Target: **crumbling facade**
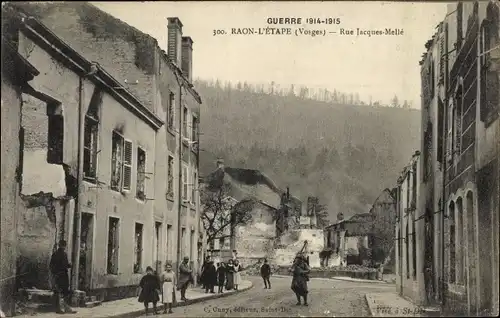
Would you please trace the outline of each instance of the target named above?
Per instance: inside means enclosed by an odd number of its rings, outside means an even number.
[[[21,183],[23,140],[21,125],[22,97],[22,90],[35,76],[39,75],[39,71],[18,53],[16,37],[6,32],[2,37],[2,70],[1,75],[2,79],[1,90],[1,130],[2,137],[1,150],[3,154],[8,154],[2,159],[1,172],[1,198],[0,265],[0,310],[8,316],[12,316],[15,312],[16,275],[16,263],[18,252],[18,239],[17,235],[18,211],[21,205],[20,193]],[[2,23],[3,32],[16,26]]]
[[[182,256],[189,256],[195,269],[202,260],[202,248],[198,190],[199,125],[201,100],[192,85],[192,40],[182,35],[182,24],[178,18],[168,18],[168,53],[160,49],[156,40],[87,3],[12,3],[8,5],[24,19],[20,27],[20,53],[43,69],[43,76],[31,86],[23,112],[27,144],[23,177],[26,185],[22,193],[27,195],[25,212],[18,231],[27,239],[34,226],[43,238],[45,255],[33,257],[30,244],[21,248],[26,259],[47,265],[47,261],[37,261],[51,254],[56,236],[68,240],[72,262],[79,264],[71,272],[73,288],[97,295],[103,301],[135,295],[138,279],[147,265],[160,270],[168,259],[177,266],[177,247]],[[47,220],[39,220],[44,211],[32,212],[43,205]],[[58,217],[65,221],[60,226]],[[40,288],[50,287],[40,283]]]

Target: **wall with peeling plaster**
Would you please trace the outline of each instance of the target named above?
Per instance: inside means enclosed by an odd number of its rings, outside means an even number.
[[[21,105],[21,99],[16,89],[5,76],[2,69],[1,96],[1,151],[2,155],[1,174],[1,191],[0,254],[0,305],[2,309],[7,315],[11,314],[14,309],[14,302],[10,297],[13,293],[15,286],[15,258],[17,246],[16,227],[16,206],[18,203],[18,192],[19,186],[16,180],[16,170],[18,166],[19,158],[19,136]]]
[[[102,99],[101,121],[98,144],[99,149],[97,174],[100,186],[84,182],[81,205],[83,212],[92,214],[94,225],[92,277],[91,289],[105,289],[138,284],[141,274],[133,274],[134,256],[134,229],[136,221],[144,225],[143,258],[143,268],[152,264],[152,241],[154,226],[152,214],[153,200],[143,202],[136,199],[137,146],[146,150],[146,172],[150,173],[154,172],[155,151],[155,133],[153,129],[105,93]],[[78,77],[52,58],[44,51],[25,37],[21,36],[20,52],[36,67],[40,70],[41,74],[32,84],[34,88],[62,102],[65,129],[63,162],[71,167],[71,174],[75,176],[76,167],[78,134],[77,130],[79,93]],[[64,172],[60,166],[40,162],[44,156],[46,150],[41,147],[45,145],[48,131],[40,120],[30,138],[35,140],[30,143],[26,166],[28,170],[24,178],[30,181],[30,186],[25,187],[24,192],[32,194],[39,191],[53,192],[54,196],[63,192]],[[130,192],[120,193],[110,190],[111,168],[111,145],[112,131],[119,128],[123,136],[133,142],[132,188]],[[119,275],[110,275],[106,274],[108,229],[109,216],[120,217]],[[52,223],[43,218],[44,212],[39,210],[38,216],[42,219],[38,223],[41,252],[36,257],[29,253],[25,253],[36,262],[46,256],[48,247],[53,248],[55,228]],[[93,84],[85,80],[83,94],[84,111],[87,110],[93,91]],[[154,175],[149,174],[145,186],[147,199],[154,196]],[[36,169],[41,165],[45,166],[42,172]],[[28,219],[32,211],[28,210],[25,215]],[[32,108],[31,118],[39,118],[33,115]]]

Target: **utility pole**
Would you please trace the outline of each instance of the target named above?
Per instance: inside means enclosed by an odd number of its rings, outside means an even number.
[[[182,230],[181,228],[182,224],[181,220],[182,202],[183,198],[182,197],[182,150],[183,146],[182,141],[182,120],[183,112],[182,95],[183,83],[181,78],[175,73],[176,77],[179,84],[179,101],[178,124],[179,122],[178,133],[179,136],[178,141],[178,179],[178,217],[177,228],[178,232],[177,253],[177,266],[176,270],[177,274],[177,277],[179,277],[179,269],[181,262],[182,254],[181,256],[182,244]]]

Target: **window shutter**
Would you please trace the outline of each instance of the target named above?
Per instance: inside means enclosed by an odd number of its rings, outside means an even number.
[[[125,190],[129,190],[131,189],[132,167],[132,156],[133,152],[132,143],[130,140],[124,140],[123,164],[123,180],[122,189]]]
[[[439,71],[439,81],[442,85],[444,82],[444,78],[445,60],[446,62],[445,55],[446,55],[445,48],[445,38],[443,35],[440,39],[439,49],[440,51],[440,59],[439,66],[440,64]]]
[[[462,133],[461,124],[461,117],[460,113],[456,108],[455,113],[455,123],[456,127],[455,142],[455,147],[454,151],[458,156],[461,152],[461,137]]]

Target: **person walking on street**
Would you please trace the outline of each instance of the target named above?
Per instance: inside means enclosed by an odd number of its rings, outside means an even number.
[[[165,271],[161,273],[160,279],[162,283],[162,301],[164,305],[164,313],[166,314],[168,308],[168,313],[172,313],[172,305],[174,300],[176,280],[174,271],[172,270],[172,266],[171,262],[167,262],[165,267]]]
[[[292,285],[291,283],[291,288],[296,295],[297,299],[297,305],[301,305],[301,296],[304,300],[304,306],[308,306],[307,296],[308,292],[307,281],[309,280],[308,276],[310,269],[305,258],[301,255],[297,255],[292,266],[290,270],[293,274]]]
[[[153,303],[153,309],[155,316],[157,313],[157,303],[160,299],[159,300],[160,288],[161,288],[160,284],[160,280],[158,276],[154,272],[152,267],[148,266],[146,269],[146,275],[143,276],[139,284],[140,289],[141,288],[139,296],[138,301],[144,304],[145,309],[145,313],[147,316],[149,307],[149,303]]]
[[[269,266],[268,262],[267,259],[264,260],[264,264],[261,266],[260,271],[262,277],[264,281],[265,289],[270,289],[271,287],[270,279],[271,271],[270,264]]]
[[[217,271],[216,269],[213,261],[209,261],[205,269],[205,291],[207,294],[210,290],[210,293],[214,293],[214,288],[217,283]]]
[[[224,284],[226,279],[226,270],[224,264],[225,263],[217,263],[217,277],[218,289],[218,293],[223,293]]]
[[[66,253],[67,244],[65,240],[61,240],[59,243],[59,247],[56,252],[52,254],[50,262],[50,270],[52,275],[54,279],[55,287],[55,292],[57,304],[57,313],[63,314],[65,313],[69,313],[73,314],[76,313],[69,305],[70,290],[70,286],[68,273],[68,269],[72,267],[68,260],[67,251]]]
[[[189,264],[189,257],[185,256],[179,268],[179,279],[177,289],[180,290],[181,294],[181,299],[182,301],[186,301],[188,300],[185,296],[186,291],[189,284],[193,282],[192,271]]]

